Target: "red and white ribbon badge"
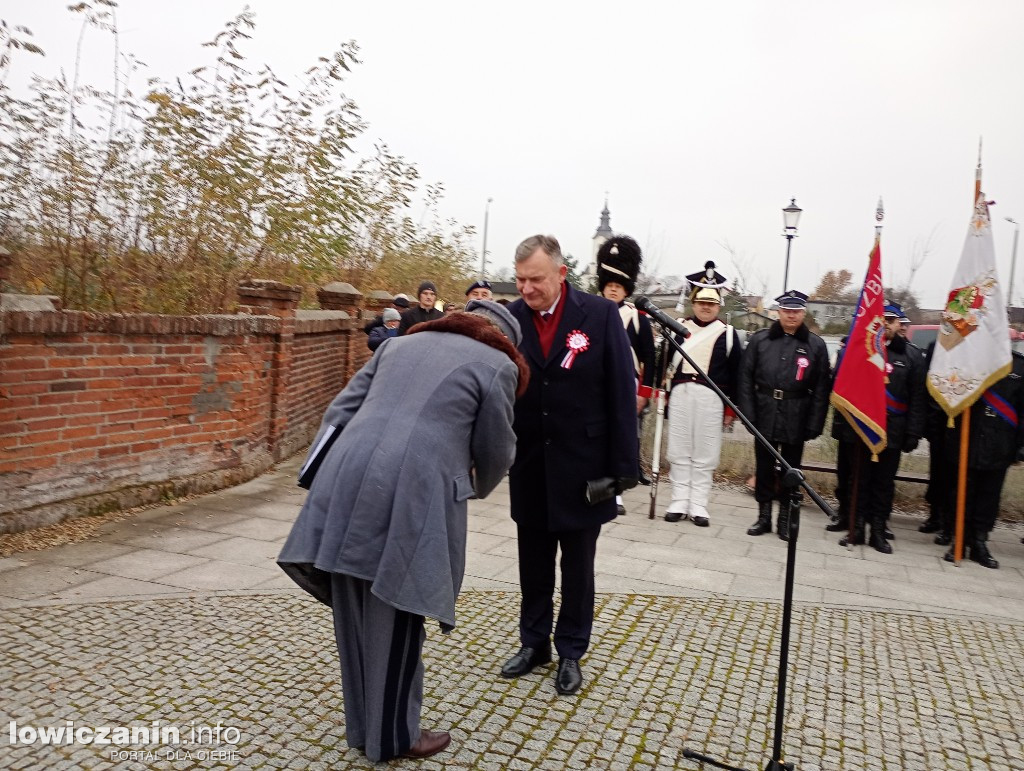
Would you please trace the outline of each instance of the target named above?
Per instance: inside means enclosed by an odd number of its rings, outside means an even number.
[[[560,366],[566,369],[570,369],[574,362],[576,355],[585,351],[589,348],[589,339],[586,334],[578,330],[573,330],[567,335],[566,344],[569,350],[563,359]]]
[[[809,359],[805,357],[798,357],[796,362],[797,368],[796,381],[798,382],[802,381],[806,369],[809,365]]]

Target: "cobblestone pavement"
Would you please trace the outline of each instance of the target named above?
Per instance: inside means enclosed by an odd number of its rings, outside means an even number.
[[[272,562],[305,495],[294,484],[297,458],[237,488],[140,512],[130,520],[106,523],[90,540],[0,558],[0,768],[368,768],[369,762],[346,746],[339,676],[328,612],[296,589]],[[506,486],[484,501],[471,501],[466,579],[457,629],[446,638],[428,623],[423,726],[452,729],[453,747],[428,762],[397,761],[395,767],[494,769],[699,769],[699,763],[683,757],[683,746],[747,769],[764,769],[772,740],[786,545],[773,535],[753,538],[744,535],[755,514],[751,497],[716,486],[708,528],[647,519],[648,491],[641,487],[626,494],[628,514],[603,528],[597,559],[598,611],[591,651],[583,661],[585,688],[576,698],[555,695],[552,666],[511,682],[498,677],[499,664],[517,648],[517,559]],[[1019,531],[1003,528],[992,534],[1000,570],[946,563],[912,516],[893,516],[895,554],[885,556],[864,547],[840,548],[819,514],[805,505],[798,550],[784,754],[799,769],[1024,769],[1024,551]],[[22,744],[39,731],[68,727],[174,728],[180,736],[114,746]]]
[[[5,612],[0,680],[4,683],[4,713],[20,727],[152,725],[179,727],[182,743],[113,747],[94,746],[9,746],[4,749],[4,768],[364,768],[373,765],[345,744],[339,675],[327,609],[297,594],[275,593],[22,608]],[[511,682],[497,676],[498,663],[509,654],[516,624],[517,596],[510,592],[470,591],[460,600],[460,626],[448,637],[428,625],[423,725],[452,728],[453,747],[430,761],[393,763],[399,767],[490,769],[630,769],[698,768],[682,756],[683,745],[750,769],[763,768],[771,744],[780,606],[732,600],[601,594],[591,653],[584,659],[585,689],[575,699],[555,695],[552,666]],[[1021,715],[1024,709],[1024,624],[974,623],[910,614],[801,607],[795,612],[784,755],[800,769],[1024,769]],[[241,732],[234,743],[189,743],[189,727],[218,725]],[[154,753],[132,762],[124,752],[131,750]],[[202,751],[224,753],[211,761]]]

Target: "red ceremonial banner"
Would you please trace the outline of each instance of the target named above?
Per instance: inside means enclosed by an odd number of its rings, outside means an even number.
[[[841,412],[874,455],[886,447],[886,410],[887,350],[884,339],[884,292],[881,274],[880,242],[877,238],[870,256],[869,265],[857,306],[856,315],[838,366],[830,399],[836,410]]]

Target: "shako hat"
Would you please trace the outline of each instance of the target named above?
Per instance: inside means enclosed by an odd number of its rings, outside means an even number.
[[[689,297],[691,302],[702,301],[712,302],[723,304],[722,294],[725,289],[726,277],[717,272],[715,263],[709,259],[705,264],[703,270],[686,276],[689,288]]]
[[[600,246],[597,253],[597,268],[598,288],[601,293],[609,282],[619,283],[625,288],[627,296],[633,294],[642,261],[641,249],[634,239],[627,236],[613,236]]]

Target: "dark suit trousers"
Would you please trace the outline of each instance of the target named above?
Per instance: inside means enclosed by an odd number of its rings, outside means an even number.
[[[404,753],[418,740],[422,694],[423,668],[421,653],[425,637],[423,617],[393,608],[371,593],[371,582],[342,574],[330,574],[335,633],[341,669],[347,743],[351,747],[364,749],[367,758],[373,762],[386,761]]]
[[[782,487],[781,482],[782,474],[776,471],[776,461],[769,451],[762,446],[760,442],[755,440],[755,459],[756,463],[755,500],[760,503],[769,502],[776,499],[782,502],[788,501],[788,492]],[[800,468],[804,446],[804,442],[794,444],[778,443],[772,443],[783,458],[794,468]],[[799,487],[796,492],[799,496]]]
[[[551,636],[554,613],[555,569],[557,550],[561,547],[561,601],[557,622],[554,628],[554,644],[560,658],[581,659],[588,647],[593,622],[595,595],[594,564],[600,525],[586,529],[556,532],[517,525],[520,583],[522,595],[520,619],[520,639],[523,646],[535,648],[545,645]]]
[[[998,516],[1000,499],[1007,471],[1005,467],[1001,469],[988,470],[968,469],[965,511],[965,527],[966,537],[986,536],[993,528]],[[952,485],[954,502],[956,493],[956,481]],[[955,502],[953,507],[955,513]]]
[[[902,454],[900,449],[886,448],[878,454],[878,461],[871,461],[871,451],[858,439],[855,451],[859,456],[853,463],[859,463],[857,470],[857,515],[872,527],[883,525],[887,521],[892,509],[895,489],[895,476],[898,470]]]

